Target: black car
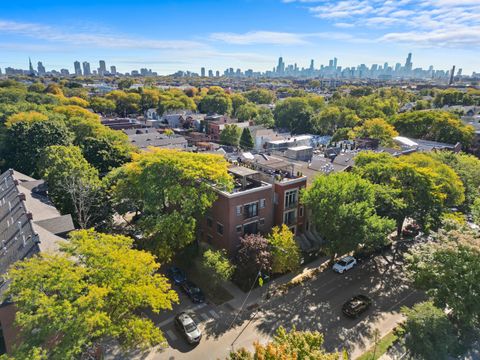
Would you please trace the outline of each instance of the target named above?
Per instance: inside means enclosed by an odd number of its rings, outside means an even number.
[[[187,280],[180,284],[180,285],[183,290],[191,300],[195,303],[202,303],[205,301],[205,297],[203,293],[199,287],[191,281]]]
[[[369,308],[372,303],[372,301],[368,296],[364,295],[356,295],[344,304],[342,308],[342,312],[349,317],[354,318],[358,316]]]
[[[186,281],[186,276],[185,272],[181,269],[173,266],[168,269],[167,272],[168,277],[177,285],[179,285],[185,281]]]

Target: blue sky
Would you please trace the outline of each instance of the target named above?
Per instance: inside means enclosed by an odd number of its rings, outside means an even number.
[[[337,57],[341,67],[363,64],[404,62],[408,52],[413,52],[414,66],[448,69],[454,64],[464,69],[464,73],[480,72],[480,0],[230,0],[226,1],[214,0],[139,0],[131,1],[119,0],[31,1],[2,1],[0,15],[0,69],[9,66],[26,68],[29,55],[34,62],[42,60],[47,69],[66,67],[72,70],[74,60],[90,61],[95,69],[100,58],[106,60],[108,66],[115,64],[120,72],[146,67],[163,74],[168,74],[178,70],[200,71],[200,67],[222,71],[227,67],[264,71],[273,67],[281,55],[285,62],[307,67],[312,58],[316,65],[328,63],[329,58]]]

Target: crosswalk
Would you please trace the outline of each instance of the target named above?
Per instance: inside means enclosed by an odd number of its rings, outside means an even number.
[[[216,320],[220,319],[220,315],[216,311],[212,309],[204,309],[202,312],[198,311],[192,314],[195,321],[200,324],[211,321],[212,320]],[[176,341],[178,338],[178,333],[172,329],[169,329],[163,332],[169,341]],[[173,317],[161,323],[161,326],[166,326],[170,323],[173,323],[174,317]],[[197,308],[199,311],[202,307]]]

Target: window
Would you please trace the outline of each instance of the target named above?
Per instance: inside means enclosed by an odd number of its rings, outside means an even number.
[[[296,211],[295,209],[284,213],[284,224],[288,225],[292,225],[296,223]]]
[[[278,203],[278,193],[275,192],[274,195],[273,200],[273,202],[276,206]]]
[[[304,208],[302,205],[299,209],[299,217],[303,217],[304,215]]]
[[[210,228],[212,228],[213,224],[212,218],[208,217],[207,218],[207,226]]]
[[[213,236],[209,234],[207,236],[207,242],[210,244],[212,244],[213,240]]]
[[[217,222],[217,233],[221,235],[223,235],[224,229],[224,228],[223,224]]]
[[[244,217],[245,219],[252,218],[258,216],[258,202],[254,202],[256,203],[245,204],[243,209],[244,211]]]
[[[265,199],[261,199],[260,202],[260,207],[261,209],[265,208],[266,199],[265,201]]]
[[[242,214],[242,205],[238,205],[237,207],[236,205],[236,215],[239,216]]]
[[[249,234],[254,234],[258,233],[258,222],[256,221],[251,223],[243,225],[244,234],[246,235]]]
[[[236,227],[236,231],[237,233],[241,233],[243,229],[242,225],[237,225]]]
[[[262,218],[260,219],[259,220],[259,225],[261,226],[265,224],[265,220],[266,219]]]
[[[285,208],[291,208],[297,206],[297,201],[298,189],[293,189],[295,190],[290,190],[285,192]]]

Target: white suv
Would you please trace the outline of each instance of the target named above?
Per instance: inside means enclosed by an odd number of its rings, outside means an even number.
[[[336,272],[341,274],[346,271],[349,270],[354,267],[357,263],[356,259],[354,257],[350,256],[346,256],[338,261],[338,262],[334,264],[333,269]]]

